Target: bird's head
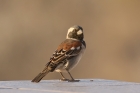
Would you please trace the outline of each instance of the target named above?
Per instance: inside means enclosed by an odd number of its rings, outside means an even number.
[[[68,29],[67,36],[66,38],[69,39],[74,39],[82,41],[84,37],[83,30],[83,28],[77,25],[75,25],[73,26]]]

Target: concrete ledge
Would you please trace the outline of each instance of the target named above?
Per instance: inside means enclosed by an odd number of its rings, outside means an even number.
[[[125,82],[112,80],[94,79],[81,79],[81,81],[79,82],[70,82],[55,80],[43,80],[39,83],[33,83],[28,80],[29,81],[0,81],[0,93],[140,93],[140,83]]]

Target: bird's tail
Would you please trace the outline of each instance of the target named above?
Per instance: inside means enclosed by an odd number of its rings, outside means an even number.
[[[46,66],[43,71],[38,74],[31,82],[36,82],[37,83],[41,81],[43,77],[44,77],[50,72],[47,68]]]

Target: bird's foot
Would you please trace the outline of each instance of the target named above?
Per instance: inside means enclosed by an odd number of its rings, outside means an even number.
[[[61,81],[69,81],[69,79],[63,78],[61,79],[59,80]]]
[[[81,80],[76,80],[72,79],[74,80],[68,80],[68,82],[79,82]]]

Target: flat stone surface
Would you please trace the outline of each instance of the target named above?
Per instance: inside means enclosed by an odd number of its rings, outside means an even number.
[[[32,83],[32,82],[28,80],[24,81],[0,81],[0,93],[140,93],[140,83],[125,82],[112,80],[94,79],[81,79],[80,82],[71,82],[55,80],[43,80],[39,83]]]

